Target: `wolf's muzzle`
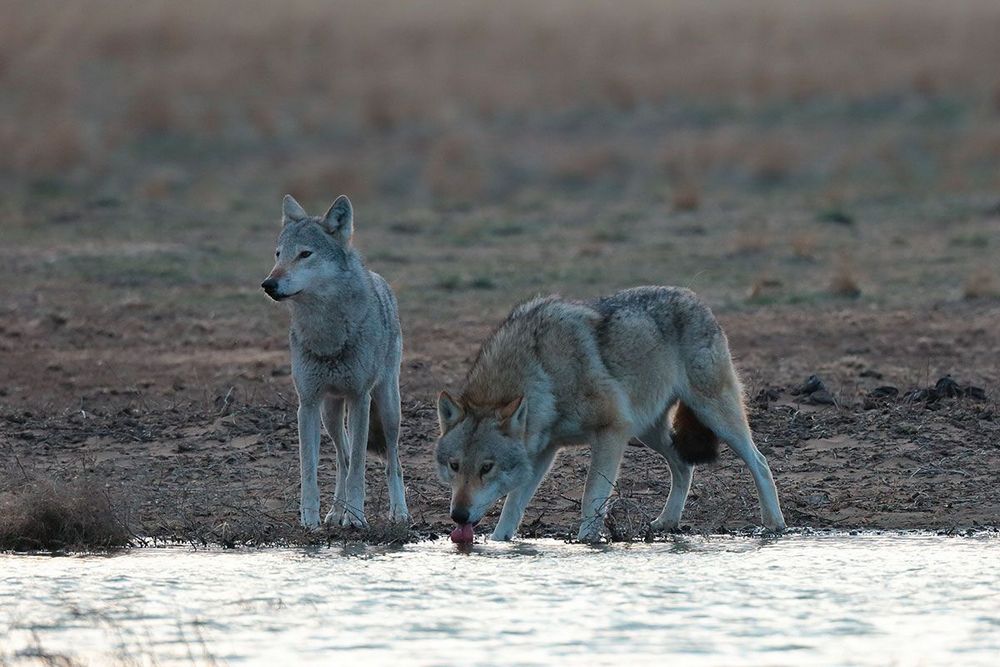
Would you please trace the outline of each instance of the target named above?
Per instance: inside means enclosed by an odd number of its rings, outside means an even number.
[[[278,293],[278,280],[273,278],[268,278],[261,283],[261,287],[269,297],[275,300],[279,300],[283,296]]]

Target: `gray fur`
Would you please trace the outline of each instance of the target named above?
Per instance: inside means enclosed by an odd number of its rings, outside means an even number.
[[[353,230],[353,209],[346,196],[339,197],[324,217],[310,217],[289,194],[283,201],[283,226],[278,239],[275,266],[262,286],[273,299],[287,302],[291,314],[290,341],[293,380],[299,399],[298,412],[302,485],[300,512],[302,524],[311,527],[319,525],[319,495],[317,471],[321,420],[337,448],[338,467],[333,506],[324,521],[344,525],[364,526],[364,475],[366,450],[385,456],[392,520],[408,521],[398,449],[400,411],[399,382],[402,342],[396,299],[385,279],[365,267],[361,257],[350,243]]]
[[[728,443],[749,464],[760,496],[764,524],[777,531],[785,526],[768,464],[753,444],[744,409],[741,386],[732,364],[726,337],[708,307],[689,290],[665,287],[636,287],[586,304],[554,297],[538,298],[518,306],[485,342],[469,372],[458,400],[443,392],[439,402],[442,431],[436,454],[441,475],[452,487],[452,514],[475,524],[501,495],[507,498],[493,538],[511,539],[527,504],[561,447],[583,444],[591,446],[591,467],[584,496],[580,540],[599,540],[606,506],[626,443],[635,436],[668,458],[672,474],[671,495],[653,528],[676,529],[690,482],[691,468],[670,444],[670,411],[679,401],[689,406],[703,424]],[[507,417],[503,408],[522,397],[523,427],[516,427],[516,414]]]

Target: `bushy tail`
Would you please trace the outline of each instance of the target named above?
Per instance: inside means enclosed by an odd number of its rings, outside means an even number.
[[[372,454],[382,459],[385,459],[386,447],[386,441],[384,432],[381,425],[381,420],[375,403],[373,400],[370,410],[368,435],[367,444],[367,451]]]
[[[698,464],[712,462],[718,457],[720,440],[713,431],[704,425],[690,408],[683,403],[679,403],[673,417],[672,430],[672,444],[684,461],[690,464]]]

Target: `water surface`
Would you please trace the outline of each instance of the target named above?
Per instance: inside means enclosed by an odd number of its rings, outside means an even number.
[[[1000,539],[940,537],[926,534],[791,535],[783,538],[679,537],[665,543],[590,547],[545,540],[477,545],[468,554],[441,540],[396,548],[356,547],[239,552],[144,549],[113,557],[0,556],[0,664],[22,662],[39,648],[94,664],[117,662],[268,664],[456,664],[460,665],[621,664],[742,664],[995,664],[1000,651]]]

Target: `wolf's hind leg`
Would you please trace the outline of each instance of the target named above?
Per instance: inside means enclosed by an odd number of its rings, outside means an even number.
[[[747,419],[739,386],[733,375],[711,398],[696,393],[682,399],[693,411],[700,421],[730,446],[735,453],[746,463],[753,477],[760,502],[762,519],[764,526],[777,532],[783,531],[786,527],[772,474],[766,459],[754,443]]]
[[[591,459],[582,502],[582,521],[577,538],[580,542],[595,542],[600,540],[604,517],[606,513],[608,501],[616,479],[626,444],[629,439],[628,434],[618,430],[608,430],[597,434],[591,446]]]
[[[663,509],[657,518],[651,522],[651,528],[655,531],[670,531],[678,528],[692,479],[693,466],[682,459],[674,447],[666,424],[661,421],[655,425],[640,438],[643,443],[663,456],[668,462],[671,474],[671,488],[666,502]]]
[[[337,460],[336,482],[333,505],[323,521],[327,524],[339,525],[345,510],[346,479],[348,468],[349,443],[345,429],[345,404],[343,398],[328,396],[323,400],[322,411],[322,419],[324,426],[334,443]]]
[[[369,393],[346,400],[347,406],[348,438],[350,445],[350,451],[348,459],[348,470],[346,478],[345,509],[340,526],[364,528],[368,525],[364,515],[365,495],[365,469],[370,411],[372,398]]]
[[[499,541],[509,541],[514,535],[523,517],[526,507],[550,468],[558,450],[553,446],[549,446],[540,453],[533,463],[533,467],[530,478],[521,486],[509,493],[505,500],[498,523],[492,534],[492,539]]]
[[[385,462],[390,505],[389,514],[391,520],[400,523],[408,523],[409,517],[406,500],[402,469],[399,459],[398,447],[401,413],[398,376],[394,376],[374,388],[372,397],[376,414],[385,440]]]

